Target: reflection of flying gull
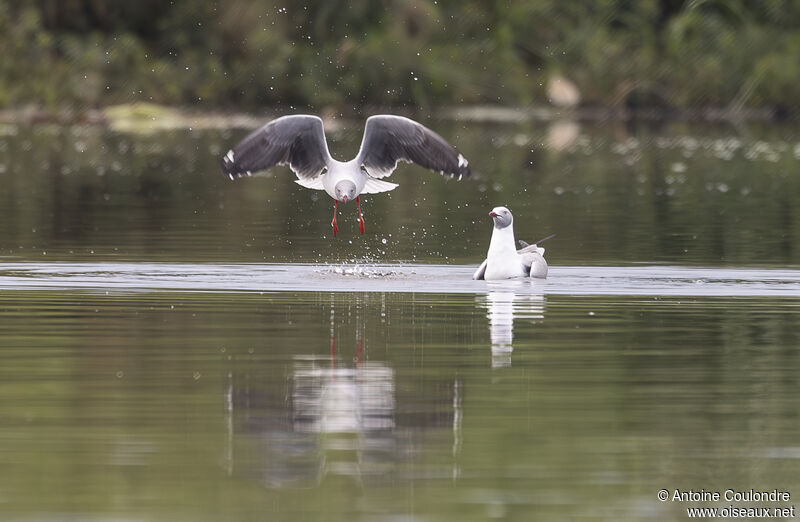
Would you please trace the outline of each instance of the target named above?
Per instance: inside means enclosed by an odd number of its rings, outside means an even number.
[[[513,217],[510,211],[505,207],[496,207],[488,214],[493,218],[494,226],[487,257],[473,275],[473,279],[497,280],[518,277],[547,278],[548,266],[544,258],[545,249],[534,244],[530,245],[525,244],[522,249],[517,250],[514,242]],[[538,242],[546,240],[551,236]]]
[[[288,165],[298,178],[297,183],[308,188],[326,191],[335,201],[332,225],[334,237],[338,232],[336,216],[339,201],[346,203],[355,199],[358,205],[360,233],[364,234],[364,221],[361,212],[359,194],[385,192],[394,189],[398,185],[379,180],[392,174],[399,161],[414,163],[431,170],[451,176],[466,177],[470,172],[467,160],[440,136],[419,123],[404,117],[389,115],[376,115],[368,118],[359,152],[353,160],[342,162],[333,159],[328,150],[321,118],[309,115],[290,115],[276,119],[250,134],[224,156],[222,167],[226,175],[233,179],[279,165]]]
[[[365,362],[358,368],[326,368],[313,358],[297,357],[293,376],[294,386],[292,395],[294,412],[294,430],[304,432],[327,433],[358,433],[365,437],[365,432],[394,428],[394,374],[392,369],[380,362]]]

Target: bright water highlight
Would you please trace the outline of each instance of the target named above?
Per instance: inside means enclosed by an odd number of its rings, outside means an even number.
[[[272,292],[288,291],[333,292],[485,293],[503,290],[521,294],[566,295],[598,295],[725,297],[800,297],[800,270],[784,269],[732,269],[670,266],[631,266],[627,267],[591,266],[553,267],[547,280],[518,279],[502,281],[472,281],[471,276],[475,266],[405,264],[324,265],[304,264],[193,264],[171,263],[0,263],[0,289],[84,289],[118,291],[227,291]]]

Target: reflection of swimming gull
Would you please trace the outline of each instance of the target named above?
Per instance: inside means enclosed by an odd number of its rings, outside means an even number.
[[[361,213],[360,194],[385,192],[396,188],[396,184],[378,180],[392,174],[399,161],[414,163],[431,170],[459,178],[469,176],[470,172],[467,160],[439,135],[413,120],[393,115],[379,115],[368,117],[360,149],[356,157],[348,162],[340,162],[332,158],[328,150],[321,118],[309,115],[292,115],[278,118],[250,134],[223,157],[223,170],[231,179],[268,169],[276,165],[288,165],[298,178],[297,183],[307,188],[326,191],[335,201],[332,225],[334,237],[338,232],[336,214],[339,200],[345,203],[355,199],[358,205],[360,233],[364,234],[364,221]]]
[[[494,291],[490,291],[486,298],[487,317],[489,321],[492,362],[492,367],[505,366],[511,366],[511,354],[513,350],[513,325],[514,319],[541,320],[544,316],[544,296],[540,294],[517,294],[511,289],[505,287]]]
[[[493,218],[494,226],[487,257],[473,275],[473,279],[497,280],[518,277],[546,278],[548,270],[547,264],[544,258],[544,248],[539,247],[535,244],[528,245],[517,251],[514,239],[513,222],[513,217],[510,211],[505,207],[496,207],[488,214]]]
[[[514,294],[511,292],[491,292],[487,297],[487,303],[488,307],[487,314],[490,324],[490,337],[492,354],[499,354],[513,351],[513,300]]]

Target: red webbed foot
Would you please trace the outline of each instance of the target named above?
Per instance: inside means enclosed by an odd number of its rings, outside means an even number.
[[[365,233],[365,220],[364,222],[362,211],[361,213],[360,197],[356,197],[356,201],[358,205],[359,221],[359,230],[362,235]]]
[[[333,218],[331,223],[333,236],[336,237],[338,233],[339,228],[337,222],[337,216],[336,216],[338,208],[338,200],[335,200],[335,204],[334,209]]]

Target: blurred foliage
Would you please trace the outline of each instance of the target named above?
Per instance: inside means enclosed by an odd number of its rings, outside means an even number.
[[[272,106],[349,109],[369,105],[430,107],[435,104],[487,104],[518,105],[547,103],[546,82],[557,73],[575,82],[586,105],[683,108],[714,106],[774,108],[785,111],[800,103],[794,80],[800,76],[800,4],[789,0],[589,0],[569,2],[554,0],[518,0],[510,3],[473,0],[315,0],[269,4],[253,0],[208,1],[204,0],[119,2],[112,0],[1,0],[0,5],[0,42],[5,50],[0,66],[0,108],[28,104],[49,108],[92,107],[140,101],[168,104],[247,108]]]

